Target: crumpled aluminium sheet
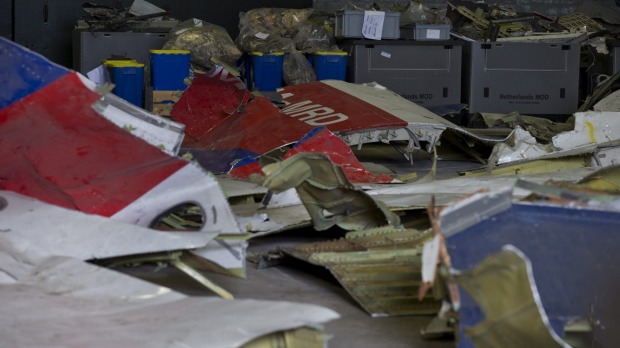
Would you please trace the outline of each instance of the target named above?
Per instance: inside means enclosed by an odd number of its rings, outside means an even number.
[[[114,271],[88,264],[73,258],[63,257],[53,257],[45,258],[34,264],[20,262],[23,255],[6,249],[6,245],[0,244],[0,318],[0,333],[3,345],[14,347],[112,347],[146,346],[151,347],[240,347],[244,344],[263,335],[308,325],[314,327],[338,317],[332,310],[318,306],[283,302],[246,300],[225,300],[213,297],[188,297],[164,287],[154,285]]]
[[[496,252],[505,245],[510,244],[522,251],[531,260],[532,272],[540,298],[540,302],[546,313],[551,327],[558,336],[562,337],[565,325],[574,320],[587,320],[592,327],[592,333],[596,343],[603,347],[613,347],[618,340],[618,331],[610,328],[618,327],[619,319],[617,309],[618,275],[619,255],[617,251],[618,229],[620,218],[620,211],[603,211],[567,203],[553,204],[549,201],[538,203],[514,203],[510,195],[496,196],[495,206],[501,205],[508,209],[477,209],[492,206],[484,203],[496,193],[492,192],[459,204],[455,209],[442,211],[441,216],[442,233],[447,228],[446,244],[453,267],[458,270],[470,269],[480,262],[488,255]],[[460,315],[459,328],[460,332],[483,321],[485,317],[480,307],[467,293],[460,291]],[[470,217],[472,209],[477,211],[478,222],[463,224],[460,217]],[[458,347],[474,347],[473,343],[462,333]],[[453,225],[458,228],[450,228],[445,220],[450,214]]]
[[[54,206],[7,191],[0,191],[0,323],[0,333],[3,345],[14,347],[33,347],[37,346],[58,347],[84,346],[88,347],[133,346],[166,347],[238,347],[265,334],[309,325],[314,327],[339,316],[329,309],[312,305],[246,300],[231,301],[213,297],[190,297],[112,270],[86,263],[80,260],[201,247],[212,238],[213,234],[190,232],[160,232],[94,215],[90,215]]]
[[[265,176],[262,185],[279,194],[294,187],[311,217],[316,230],[325,230],[335,225],[348,230],[359,230],[390,225],[395,226],[400,226],[400,220],[398,216],[387,209],[383,203],[375,200],[362,191],[355,188],[347,179],[342,168],[333,164],[326,155],[318,153],[299,153],[283,161],[270,164],[264,167]]]
[[[213,178],[188,161],[168,155],[159,148],[119,127],[103,116],[110,107],[115,107],[115,113],[121,112],[113,97],[107,106],[101,105],[101,95],[93,91],[78,74],[56,65],[41,56],[0,37],[0,78],[4,86],[0,101],[0,189],[15,191],[62,207],[137,223],[148,227],[153,218],[178,204],[193,201],[204,203],[202,208],[218,217],[215,224],[205,223],[205,229],[227,233],[241,233],[224,197]],[[207,202],[195,193],[206,189],[209,194]],[[193,188],[188,182],[199,184]],[[153,122],[154,116],[147,119]]]
[[[513,186],[519,178],[541,184],[549,180],[576,182],[596,171],[596,168],[582,168],[568,171],[523,175],[490,176],[474,177],[459,177],[423,183],[409,183],[397,185],[384,185],[365,192],[373,198],[383,202],[391,209],[395,210],[427,207],[433,196],[435,197],[435,204],[439,206],[446,205],[466,195],[485,189],[496,189]],[[526,197],[530,191],[515,189],[513,193],[514,198]]]
[[[575,114],[574,130],[559,133],[552,137],[550,144],[540,144],[527,130],[519,129],[515,133],[511,145],[507,142],[498,144],[494,150],[498,164],[513,162],[526,159],[548,158],[553,156],[558,157],[577,152],[588,154],[594,154],[598,148],[618,146],[620,142],[620,112],[604,111],[586,111]]]
[[[532,266],[530,260],[518,249],[511,245],[505,245],[500,252],[487,256],[484,260],[471,269],[458,276],[457,280],[460,286],[465,289],[481,307],[485,314],[485,320],[475,326],[464,329],[465,333],[475,344],[479,348],[488,348],[504,346],[527,347],[537,346],[571,348],[551,328],[540,298],[532,272]]]
[[[255,97],[239,112],[220,120],[212,127],[205,126],[209,131],[205,133],[195,142],[188,144],[189,150],[197,161],[206,168],[215,173],[227,172],[234,165],[247,158],[255,159],[273,150],[295,143],[315,128],[322,127],[337,135],[348,146],[361,146],[367,143],[389,143],[393,141],[409,141],[408,151],[426,150],[431,151],[443,132],[447,130],[466,138],[468,141],[492,144],[504,140],[490,137],[481,137],[466,130],[380,86],[360,85],[331,80],[288,86],[278,91],[286,107],[279,109],[272,105],[271,101],[263,97]],[[202,86],[189,86],[188,91]],[[265,133],[273,136],[264,137]]]
[[[0,79],[5,87],[0,95],[0,189],[12,191],[69,209],[99,215],[148,227],[159,217],[179,205],[191,202],[199,206],[204,213],[202,230],[211,238],[212,233],[241,234],[241,230],[215,178],[197,165],[181,158],[171,156],[151,142],[145,141],[145,133],[163,131],[170,146],[166,152],[173,152],[180,131],[174,124],[157,122],[157,116],[134,115],[132,110],[123,110],[122,103],[113,98],[102,98],[82,76],[56,65],[43,57],[6,39],[0,38]],[[126,129],[121,128],[124,116],[142,118],[139,124],[153,126],[135,134],[130,133],[133,123]],[[236,255],[243,255],[245,245],[236,242],[233,247],[225,246],[219,247]],[[233,266],[229,261],[226,267],[243,270],[245,263],[237,259]],[[216,248],[221,244],[212,244],[210,248]],[[204,258],[212,253],[205,251]]]
[[[14,250],[27,255],[72,257],[84,260],[176,250],[202,248],[218,234],[217,233],[193,232],[166,232],[153,230],[116,220],[63,208],[9,191],[0,191],[0,243],[11,246]]]

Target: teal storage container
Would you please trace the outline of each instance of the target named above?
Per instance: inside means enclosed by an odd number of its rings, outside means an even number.
[[[190,51],[186,50],[150,50],[151,84],[154,90],[185,90],[187,86],[184,81],[189,77],[190,71]]]
[[[333,52],[316,52],[311,55],[312,57],[310,60],[316,74],[317,80],[324,80],[328,79],[341,80],[345,80],[346,75],[347,53],[339,51]]]
[[[263,91],[274,91],[282,87],[282,79],[284,52],[266,53],[253,52],[251,53],[252,65],[252,82],[253,88]]]
[[[105,66],[110,76],[110,80],[115,86],[112,92],[116,95],[130,103],[142,108],[143,104],[144,69],[144,64],[139,63],[134,60],[106,60],[103,65]]]

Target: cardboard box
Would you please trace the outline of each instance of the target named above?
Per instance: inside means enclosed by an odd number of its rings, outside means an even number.
[[[183,92],[178,90],[171,91],[167,91],[155,90],[152,94],[152,113],[161,116],[170,117],[171,110],[174,105],[180,98]]]

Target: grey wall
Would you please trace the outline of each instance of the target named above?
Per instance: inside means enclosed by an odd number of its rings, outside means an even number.
[[[15,22],[14,39],[18,43],[44,55],[55,62],[68,67],[72,67],[72,32],[75,24],[85,13],[82,8],[82,4],[87,0],[18,0],[14,4]],[[238,35],[238,27],[239,12],[255,8],[265,7],[306,8],[312,7],[312,0],[227,0],[223,1],[169,0],[149,0],[149,2],[171,12],[172,16],[178,19],[198,18],[214,24],[221,25],[229,32],[233,39]],[[90,2],[102,5],[113,6],[114,0],[96,0]],[[132,4],[133,0],[123,0],[122,4],[127,8]],[[8,0],[0,0],[0,5],[4,3]],[[1,17],[5,12],[0,10]]]
[[[13,34],[12,29],[13,24],[12,17],[13,12],[12,7],[12,0],[0,0],[0,36],[7,38],[12,39]]]

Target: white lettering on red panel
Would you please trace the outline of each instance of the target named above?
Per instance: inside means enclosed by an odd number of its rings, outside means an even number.
[[[313,101],[308,100],[288,105],[282,109],[283,113],[292,117],[299,118],[299,120],[313,126],[322,126],[336,123],[344,121],[349,117],[341,113],[334,113],[333,109],[317,104],[313,104]]]

